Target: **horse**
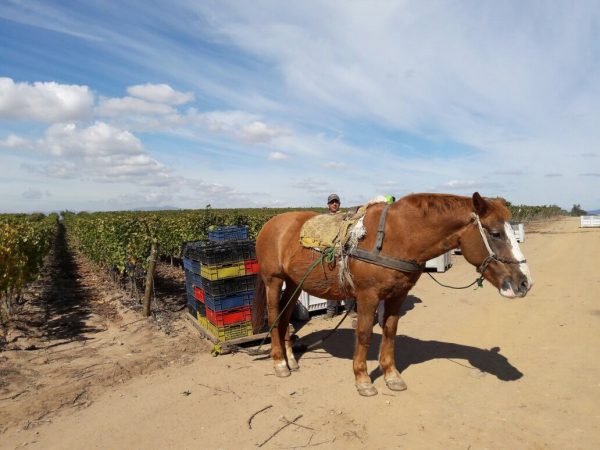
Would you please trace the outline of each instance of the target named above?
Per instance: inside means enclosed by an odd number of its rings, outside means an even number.
[[[395,260],[411,264],[406,270],[383,266],[375,262],[350,256],[347,263],[353,283],[342,283],[338,277],[339,261],[314,263],[321,256],[316,250],[304,247],[300,244],[300,231],[304,223],[319,213],[309,211],[289,212],[278,215],[266,222],[257,236],[256,251],[259,267],[254,303],[253,320],[254,330],[264,326],[265,307],[271,329],[271,356],[276,377],[286,377],[300,367],[294,355],[289,333],[289,322],[300,291],[328,300],[356,299],[358,313],[353,366],[356,388],[361,396],[372,396],[378,393],[367,372],[366,356],[372,335],[374,313],[381,299],[385,303],[379,362],[387,387],[394,391],[402,391],[408,388],[395,365],[395,341],[400,310],[404,300],[421,276],[425,262],[455,248],[459,248],[464,258],[506,298],[524,297],[534,284],[509,222],[511,215],[503,199],[488,199],[475,192],[471,197],[428,193],[407,195],[392,204],[376,203],[367,208],[363,221],[368,234],[358,243],[358,250],[365,252],[379,242],[382,256],[388,261]],[[312,265],[314,270],[307,274]]]

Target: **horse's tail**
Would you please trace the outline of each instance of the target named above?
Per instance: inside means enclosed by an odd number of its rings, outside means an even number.
[[[256,278],[256,282],[254,300],[252,315],[252,322],[254,334],[260,332],[263,327],[265,323],[266,299],[266,287],[262,278],[259,273]]]

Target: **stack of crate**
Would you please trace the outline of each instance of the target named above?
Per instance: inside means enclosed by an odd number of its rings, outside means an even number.
[[[186,284],[188,295],[188,311],[196,316],[200,325],[218,341],[225,341],[252,335],[251,315],[258,264],[256,260],[255,243],[247,238],[247,229],[243,227],[222,227],[209,232],[209,240],[186,242],[183,252],[186,273]]]

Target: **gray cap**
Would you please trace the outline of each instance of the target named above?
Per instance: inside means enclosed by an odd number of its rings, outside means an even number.
[[[327,202],[328,204],[334,201],[340,202],[340,199],[338,195],[336,194],[330,194],[327,200]]]

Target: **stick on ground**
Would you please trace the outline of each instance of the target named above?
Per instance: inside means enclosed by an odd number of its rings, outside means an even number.
[[[284,429],[290,425],[291,425],[302,417],[304,416],[301,414],[295,418],[291,421],[286,421],[286,424],[281,427],[272,434],[264,441],[260,444],[258,444],[258,447],[262,447],[265,444],[280,432]]]
[[[249,429],[252,429],[252,427],[251,423],[254,417],[260,413],[272,407],[274,405],[269,405],[265,407],[251,415],[247,422],[248,424]]]

